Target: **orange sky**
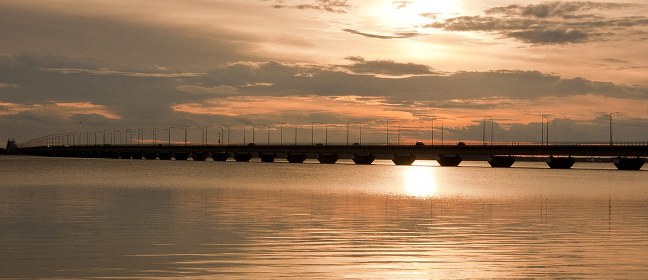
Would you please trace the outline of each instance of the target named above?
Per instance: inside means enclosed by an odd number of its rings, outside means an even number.
[[[550,114],[557,124],[575,128],[555,137],[571,140],[605,140],[605,115],[614,112],[622,140],[645,140],[648,136],[648,56],[644,55],[648,40],[648,4],[640,0],[618,1],[505,1],[493,0],[421,1],[370,0],[358,1],[306,0],[252,0],[122,1],[106,0],[84,1],[5,1],[0,3],[0,110],[0,136],[25,140],[53,133],[141,127],[250,125],[257,122],[274,127],[282,123],[309,124],[313,122],[336,124],[359,121],[380,130],[387,119],[401,122],[411,140],[421,136],[414,128],[427,126],[431,119],[443,120],[449,126],[448,135],[456,139],[479,140],[483,117],[496,121],[502,140],[535,140],[541,114]]]

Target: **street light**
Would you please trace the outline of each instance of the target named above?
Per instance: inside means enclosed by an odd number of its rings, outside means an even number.
[[[444,122],[445,121],[441,120],[441,145],[444,145]]]
[[[126,136],[126,145],[130,145],[132,136],[132,130],[130,129],[126,129],[125,138]]]
[[[483,127],[482,144],[485,145],[486,143],[486,118],[489,117],[493,117],[491,116],[484,116],[483,121]]]
[[[608,114],[609,118],[609,143],[611,147],[613,144],[613,135],[612,120],[613,114],[618,114],[621,112],[613,112]]]
[[[253,136],[252,144],[255,144],[255,126],[259,125],[261,126],[264,124],[253,124],[252,127],[252,138]]]
[[[432,118],[431,121],[431,145],[434,146],[434,121],[438,119],[435,118]]]
[[[314,124],[321,124],[318,122],[312,122],[311,125],[311,141],[312,143],[310,144],[314,145]]]
[[[491,119],[491,131],[490,140],[492,146],[494,139],[494,119]]]
[[[398,139],[400,139],[400,121],[396,120],[391,120],[391,119],[386,121],[386,139],[387,145],[390,145],[389,138],[389,125],[390,121],[394,122],[398,122],[399,126],[399,134]],[[398,145],[399,143],[401,141],[398,141]]]
[[[280,146],[283,146],[283,125],[287,124],[285,123],[281,123],[280,126]]]
[[[171,146],[171,132],[172,128],[173,128],[175,127],[170,127],[166,130],[168,130],[168,146]]]
[[[230,127],[233,125],[225,125],[225,126],[227,129],[227,144],[229,147],[230,143]]]
[[[547,121],[546,128],[546,145],[549,145],[549,118],[550,114],[543,114],[541,115],[542,119],[542,127],[543,125],[542,138],[543,142],[542,145],[544,145],[544,140],[545,138],[544,133],[545,135],[544,119],[548,120]]]
[[[153,146],[156,146],[157,140],[157,129],[159,128],[153,128]]]
[[[358,122],[357,121],[353,123],[359,124],[359,144],[362,145],[362,124],[364,123]]]
[[[265,126],[267,131],[267,144],[265,145],[269,146],[270,136],[270,126],[264,124],[263,126]]]
[[[184,137],[184,146],[187,146],[187,140],[188,128],[193,126],[186,126],[184,129],[185,134]]]
[[[349,127],[350,121],[347,121],[346,132],[346,144],[348,147],[349,143]]]

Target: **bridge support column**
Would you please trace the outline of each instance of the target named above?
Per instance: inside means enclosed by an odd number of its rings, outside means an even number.
[[[641,157],[633,158],[626,158],[618,157],[613,159],[613,162],[616,167],[620,170],[640,170],[643,166],[645,162],[644,159],[640,158]]]
[[[157,152],[153,151],[147,151],[143,152],[143,157],[148,160],[153,160],[157,159]]]
[[[459,165],[462,161],[464,159],[460,156],[459,155],[449,156],[440,155],[438,159],[437,160],[440,166],[444,166],[455,167]]]
[[[330,153],[322,153],[324,154],[319,154],[318,159],[319,162],[323,164],[335,164],[339,158],[339,156],[338,154]]]
[[[415,160],[416,160],[416,156],[414,154],[411,154],[407,155],[394,155],[394,156],[392,160],[396,165],[412,165]]]
[[[276,153],[259,153],[259,157],[261,158],[261,162],[265,162],[270,163],[274,162],[275,158],[277,157]]]
[[[547,158],[546,162],[548,166],[552,169],[569,169],[574,165],[575,161],[575,159],[570,156],[566,157],[555,157],[551,156]]]
[[[300,154],[287,154],[286,159],[287,159],[289,163],[302,163],[304,162],[306,158],[306,154],[302,153],[298,153]]]
[[[213,152],[211,156],[214,161],[225,161],[229,158],[229,154],[225,152]]]
[[[190,156],[190,152],[173,152],[175,160],[187,160]]]
[[[515,158],[511,156],[491,156],[488,162],[491,166],[491,167],[502,168],[509,168],[514,164],[515,160]]]
[[[355,164],[364,165],[370,165],[375,160],[375,156],[373,154],[369,153],[370,154],[354,154],[354,156],[353,160]]]
[[[165,152],[160,151],[159,153],[158,151],[158,156],[160,160],[171,160],[172,156],[173,158],[173,153],[169,151],[170,152],[163,151]]]
[[[240,162],[248,162],[251,160],[252,156],[252,154],[248,152],[249,153],[237,153],[233,156],[235,160],[235,161]]]
[[[193,152],[192,151],[191,156],[194,161],[205,161],[209,156],[210,155],[209,152]]]
[[[140,161],[143,157],[143,156],[142,152],[131,152],[131,158],[134,159],[140,159]]]
[[[103,151],[100,153],[100,157],[103,158],[115,159],[119,159],[119,153],[115,151]]]

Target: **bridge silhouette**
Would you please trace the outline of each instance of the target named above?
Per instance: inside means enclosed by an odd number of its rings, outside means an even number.
[[[441,145],[420,142],[397,145],[383,143],[379,144],[294,144],[253,144],[243,145],[181,144],[169,142],[165,144],[133,143],[120,145],[104,144],[78,144],[67,141],[54,141],[50,138],[42,137],[15,145],[14,153],[28,155],[59,157],[86,157],[93,158],[183,160],[192,159],[198,161],[212,160],[223,161],[230,159],[241,162],[246,162],[258,157],[262,162],[275,162],[278,158],[293,163],[302,163],[307,159],[317,159],[320,163],[333,164],[340,159],[350,159],[357,164],[370,164],[376,159],[390,159],[397,165],[410,165],[416,160],[435,160],[442,166],[457,166],[464,160],[484,160],[494,167],[511,167],[518,159],[544,159],[550,168],[559,169],[570,169],[578,159],[607,158],[620,170],[640,170],[648,156],[648,142],[553,142],[549,143],[507,142],[488,143],[480,142],[448,142]]]

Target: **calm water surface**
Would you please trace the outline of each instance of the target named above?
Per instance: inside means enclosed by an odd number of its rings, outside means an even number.
[[[442,168],[431,162],[417,162],[417,166],[395,166],[386,161],[370,166],[356,166],[347,161],[334,165],[273,163],[258,163],[41,158],[35,157],[0,157],[0,278],[122,278],[271,279],[276,278],[381,279],[645,279],[648,275],[648,171],[626,172],[615,170],[611,164],[579,163],[571,170],[549,170],[544,163],[516,163],[512,169],[494,169],[481,162],[465,162],[458,168]]]

